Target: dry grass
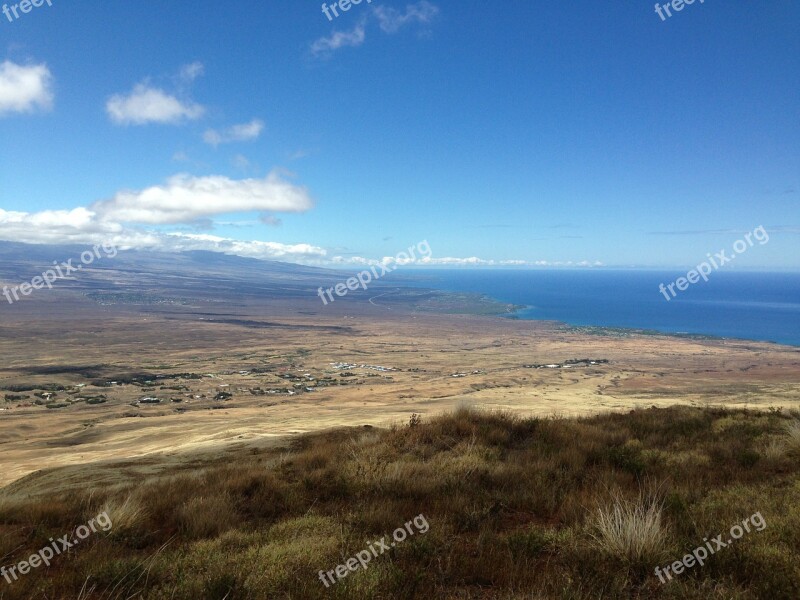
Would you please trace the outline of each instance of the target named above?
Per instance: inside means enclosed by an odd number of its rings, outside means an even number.
[[[86,493],[27,496],[23,485],[0,505],[0,555],[5,565],[23,560],[47,541],[106,509],[114,524],[111,536],[95,535],[47,569],[37,569],[10,586],[0,587],[0,600],[28,598],[248,600],[279,599],[553,598],[570,599],[798,598],[800,589],[800,463],[785,453],[764,454],[764,448],[798,428],[781,414],[674,407],[576,419],[537,419],[469,409],[384,430],[352,428],[301,437],[290,448],[234,452],[177,473],[144,476],[133,489],[86,487]],[[759,510],[769,525],[763,532],[752,532],[693,571],[662,587],[652,571]],[[404,542],[327,590],[318,579],[318,571],[331,569],[422,512],[431,529]]]
[[[232,501],[228,493],[214,496],[203,496],[190,498],[178,509],[177,516],[181,532],[189,539],[198,539],[216,537],[229,530],[234,528],[239,521]]]
[[[596,531],[593,535],[601,550],[632,565],[654,564],[664,557],[667,544],[667,532],[662,521],[663,502],[654,497],[649,499],[642,495],[638,500],[629,500],[617,492],[610,506],[598,508],[591,523]]]
[[[142,525],[146,515],[144,510],[140,503],[131,493],[126,496],[109,498],[100,508],[99,513],[105,513],[109,515],[113,515],[113,522],[112,535],[119,535],[137,528]]]
[[[791,455],[795,457],[800,456],[800,420],[795,419],[786,424],[785,429],[787,439],[786,440],[786,451]]]

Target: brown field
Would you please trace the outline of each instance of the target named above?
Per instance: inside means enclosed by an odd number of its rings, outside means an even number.
[[[745,407],[757,409],[800,407],[800,349],[746,341],[695,339],[564,327],[556,323],[425,312],[382,302],[344,301],[324,307],[317,301],[304,298],[261,301],[252,298],[232,305],[200,300],[193,305],[99,305],[77,295],[61,294],[19,304],[0,325],[0,395],[0,447],[3,457],[0,484],[7,484],[36,471],[120,460],[140,468],[168,468],[176,461],[193,461],[198,453],[216,453],[229,446],[267,446],[288,435],[352,425],[384,425],[407,421],[412,412],[428,416],[464,406],[504,410],[526,416],[573,416],[671,405]],[[562,364],[571,359],[609,361],[533,369],[530,365]],[[368,368],[334,369],[337,362],[392,369],[384,371]],[[147,396],[160,399],[158,404],[136,403]]]

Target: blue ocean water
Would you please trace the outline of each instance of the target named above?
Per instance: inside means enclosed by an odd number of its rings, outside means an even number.
[[[519,318],[556,320],[571,324],[650,329],[671,333],[687,333],[766,341],[800,346],[800,273],[713,272],[706,283],[702,279],[669,301],[659,292],[659,283],[670,284],[686,271],[590,270],[504,270],[499,269],[415,270],[404,268],[391,275],[394,282],[451,291],[480,292],[501,301],[529,306],[515,315]]]

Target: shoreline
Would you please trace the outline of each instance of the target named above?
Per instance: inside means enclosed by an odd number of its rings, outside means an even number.
[[[764,343],[800,349],[800,341],[796,344],[765,339],[725,336],[696,332],[674,332],[648,328],[628,327],[599,325],[575,324],[560,320],[527,318],[521,317],[514,314],[508,316],[502,315],[501,318],[513,319],[523,321],[539,321],[554,322],[563,326],[565,330],[586,333],[590,335],[606,335],[616,337],[622,337],[626,335],[660,336],[673,337],[683,339],[717,341],[750,342]],[[613,335],[618,333],[621,335]]]
[[[720,341],[731,341],[767,343],[792,348],[800,349],[800,340],[795,343],[768,339],[717,335],[708,333],[686,331],[676,332],[644,327],[631,327],[608,325],[571,323],[560,319],[544,318],[531,318],[518,315],[522,311],[536,308],[531,305],[521,305],[505,301],[477,292],[456,292],[432,288],[436,291],[444,294],[471,295],[489,300],[499,307],[513,307],[504,312],[499,312],[493,315],[479,312],[471,312],[467,313],[477,316],[492,316],[512,320],[556,323],[571,331],[578,331],[594,335],[607,335],[613,337],[621,337],[629,335],[639,335],[652,336],[656,335],[686,339]]]
[[[772,343],[796,348],[800,347],[800,331],[796,326],[800,303],[800,281],[794,272],[765,272],[727,273],[718,291],[706,290],[695,296],[687,296],[683,305],[667,305],[662,298],[660,304],[647,293],[648,280],[643,273],[661,274],[661,269],[638,270],[628,279],[626,270],[613,270],[588,276],[546,273],[529,274],[512,270],[507,273],[447,270],[439,273],[410,272],[412,279],[405,283],[413,287],[422,286],[446,293],[486,295],[499,305],[514,307],[507,316],[514,319],[537,321],[557,321],[573,327],[590,327],[617,330],[633,330],[679,337],[705,337],[709,339],[742,340]],[[595,302],[596,293],[603,290],[608,293],[599,307]],[[739,291],[746,283],[753,292]]]

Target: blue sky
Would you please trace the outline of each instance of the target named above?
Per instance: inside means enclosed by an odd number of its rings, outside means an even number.
[[[172,250],[202,248],[310,264],[333,265],[391,256],[424,239],[431,244],[433,264],[663,266],[692,266],[762,225],[771,241],[742,255],[736,268],[798,269],[800,238],[800,4],[791,1],[697,0],[662,22],[651,2],[523,2],[495,3],[362,1],[329,22],[318,2],[274,1],[108,2],[52,0],[12,20],[0,14],[0,239],[33,242],[114,242],[123,246]]]

